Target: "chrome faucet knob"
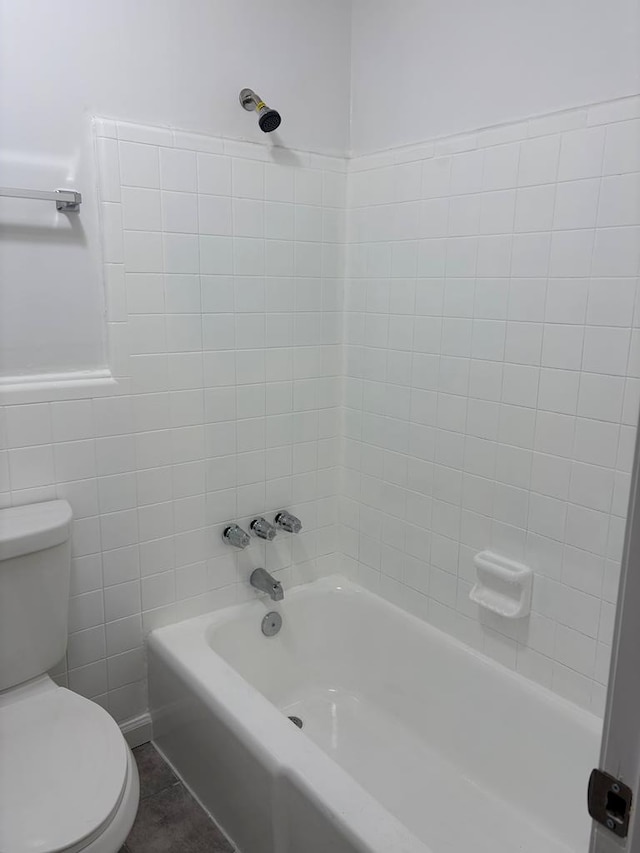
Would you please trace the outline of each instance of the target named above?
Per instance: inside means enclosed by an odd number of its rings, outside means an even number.
[[[271,542],[275,537],[278,530],[263,517],[259,517],[252,520],[250,524],[250,530],[258,537]]]
[[[236,547],[242,549],[246,548],[250,543],[250,538],[249,534],[236,524],[231,524],[224,529],[222,535],[223,540]]]
[[[302,530],[302,523],[298,518],[286,511],[279,511],[275,517],[275,524],[279,527],[288,532],[297,534]]]

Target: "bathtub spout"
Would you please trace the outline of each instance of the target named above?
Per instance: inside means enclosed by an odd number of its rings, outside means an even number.
[[[262,592],[268,594],[273,601],[281,601],[284,597],[284,591],[280,582],[274,579],[272,575],[267,572],[264,568],[257,568],[252,573],[250,577],[250,584],[255,588]]]

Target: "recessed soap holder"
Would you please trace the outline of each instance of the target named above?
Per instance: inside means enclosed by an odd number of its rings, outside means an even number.
[[[477,581],[469,595],[470,599],[482,607],[505,618],[516,619],[525,617],[530,613],[531,605],[533,574],[528,566],[501,556],[491,551],[481,551],[474,558],[477,576]]]

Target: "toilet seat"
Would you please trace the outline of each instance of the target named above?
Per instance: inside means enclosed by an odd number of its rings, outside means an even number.
[[[45,675],[29,684],[0,693],[0,853],[52,853],[81,850],[91,844],[112,821],[121,804],[130,776],[129,749],[115,721],[98,705],[64,688],[58,687]]]

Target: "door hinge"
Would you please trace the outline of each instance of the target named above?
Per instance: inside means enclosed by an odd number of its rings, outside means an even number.
[[[627,836],[629,824],[633,793],[631,788],[618,779],[599,769],[594,769],[590,775],[588,789],[588,810],[591,817],[616,835],[623,838]]]

